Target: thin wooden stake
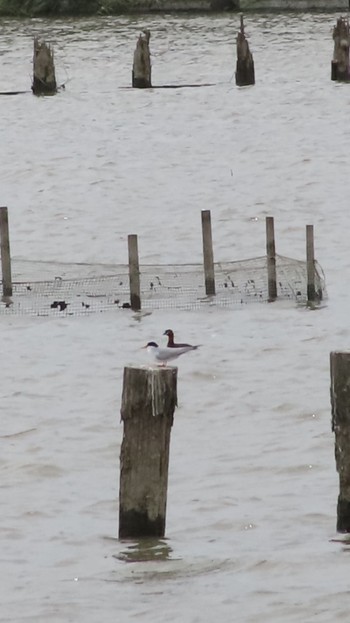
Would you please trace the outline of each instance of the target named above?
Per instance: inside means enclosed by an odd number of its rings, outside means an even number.
[[[139,261],[138,250],[138,242],[137,235],[128,235],[128,243],[129,265],[129,272],[130,294],[130,304],[133,311],[139,311],[141,308],[140,281]]]
[[[306,225],[306,247],[307,269],[307,297],[308,303],[314,302],[317,298],[316,294],[315,281],[315,267],[314,244],[314,230],[313,225]]]
[[[336,468],[339,475],[339,493],[337,507],[337,531],[346,533],[350,532],[350,385],[349,381],[350,375],[350,352],[331,352],[330,357],[331,389],[332,423],[332,430],[335,434],[335,452]]]
[[[268,301],[271,302],[275,301],[277,297],[277,289],[276,266],[275,237],[274,230],[274,217],[266,217],[266,245],[267,261],[268,283]]]
[[[6,297],[12,296],[13,291],[12,286],[11,266],[10,245],[9,235],[8,212],[7,207],[0,207],[0,243],[1,257],[2,279],[2,284],[3,296]]]
[[[211,296],[215,295],[215,279],[214,262],[212,238],[211,217],[210,210],[204,210],[201,212],[202,224],[203,252],[204,261],[205,287],[207,296]]]
[[[177,367],[141,368],[125,367],[124,372],[121,414],[124,427],[120,458],[119,523],[119,538],[162,537],[165,532],[168,474],[170,436],[174,413],[177,402]]]

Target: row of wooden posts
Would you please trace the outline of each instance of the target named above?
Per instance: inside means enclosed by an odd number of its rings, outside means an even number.
[[[34,42],[33,67],[33,77],[32,90],[35,95],[51,95],[56,93],[58,89],[55,73],[54,56],[53,47],[35,37]],[[349,20],[339,17],[333,30],[334,51],[331,66],[331,79],[339,81],[350,81],[349,54],[350,41],[349,26]],[[151,67],[151,57],[149,45],[151,34],[146,28],[138,37],[134,53],[132,73],[132,87],[137,88],[152,88]],[[255,77],[254,60],[245,35],[243,15],[240,16],[240,27],[236,40],[236,46],[237,56],[235,78],[237,86],[255,85]],[[197,84],[191,85],[174,85],[176,86],[206,86]]]
[[[201,211],[202,229],[203,255],[203,265],[205,292],[208,297],[216,297],[215,267],[212,237],[211,214],[210,209]],[[273,302],[277,300],[277,286],[276,253],[274,219],[273,217],[266,217],[266,246],[267,268],[267,283],[268,301]],[[130,298],[130,302],[131,308],[135,311],[140,311],[142,303],[141,298],[140,273],[137,235],[128,235]],[[306,225],[306,255],[307,277],[307,300],[308,304],[313,304],[320,301],[322,294],[316,287],[316,273],[314,243],[314,229],[313,225]]]
[[[157,369],[126,367],[124,371],[121,413],[124,428],[120,458],[119,519],[119,538],[163,537],[165,533],[170,439],[177,399],[177,368],[173,367]],[[350,377],[350,352],[332,352],[330,356],[331,384],[332,430],[335,434],[335,448],[336,468],[339,474],[339,491],[337,509],[337,532],[350,533],[350,385],[348,381]]]
[[[215,270],[212,234],[211,215],[210,210],[202,210],[201,214],[203,253],[203,267],[205,292],[208,297],[215,297],[216,293]],[[3,297],[12,297],[13,291],[8,212],[8,207],[0,207],[0,242],[2,277],[2,291]],[[140,311],[142,306],[140,274],[140,266],[138,248],[138,236],[132,233],[128,238],[128,254],[130,297],[130,306],[133,311]],[[267,280],[268,302],[274,302],[277,298],[277,280],[274,217],[266,217],[266,245],[267,267]],[[307,297],[308,303],[312,304],[319,301],[320,295],[316,287],[316,275],[314,245],[314,230],[313,225],[306,225],[306,254],[307,276]]]

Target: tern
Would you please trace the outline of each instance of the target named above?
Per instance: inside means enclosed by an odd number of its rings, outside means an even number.
[[[156,362],[160,365],[166,366],[167,362],[173,360],[177,358],[181,355],[196,349],[199,347],[197,346],[186,345],[171,347],[161,347],[155,342],[148,342],[146,346],[144,347],[150,355],[152,355]]]

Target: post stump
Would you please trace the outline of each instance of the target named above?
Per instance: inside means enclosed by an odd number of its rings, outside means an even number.
[[[245,36],[244,27],[243,14],[240,17],[240,30],[238,33],[236,42],[237,52],[237,58],[235,78],[236,78],[236,86],[246,86],[255,84],[255,79],[254,62],[253,57],[250,51],[248,42]]]
[[[349,47],[350,43],[349,26],[349,21],[341,17],[337,19],[337,23],[333,30],[334,50],[331,68],[331,79],[337,81],[341,81],[345,82],[350,80],[349,57]]]
[[[332,352],[330,356],[331,386],[332,430],[335,434],[335,452],[336,468],[339,475],[339,491],[337,507],[337,531],[344,533],[350,532],[350,352]]]
[[[177,367],[147,368],[125,367],[124,372],[121,414],[124,427],[120,458],[119,523],[119,538],[163,537],[165,532],[168,472],[170,436],[174,412],[177,402]]]
[[[49,45],[44,42],[40,42],[38,38],[34,38],[33,70],[33,76],[32,91],[34,95],[54,95],[57,91],[57,85],[55,76],[54,53],[50,45]]]
[[[137,88],[152,88],[151,79],[151,65],[149,43],[151,34],[149,30],[144,30],[138,39],[134,53],[132,76],[132,87]]]

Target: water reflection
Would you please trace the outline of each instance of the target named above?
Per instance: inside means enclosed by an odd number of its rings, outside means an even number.
[[[150,538],[143,538],[136,541],[125,543],[127,549],[125,549],[116,555],[114,557],[125,562],[138,562],[161,561],[165,561],[170,560],[173,550],[164,539]]]

